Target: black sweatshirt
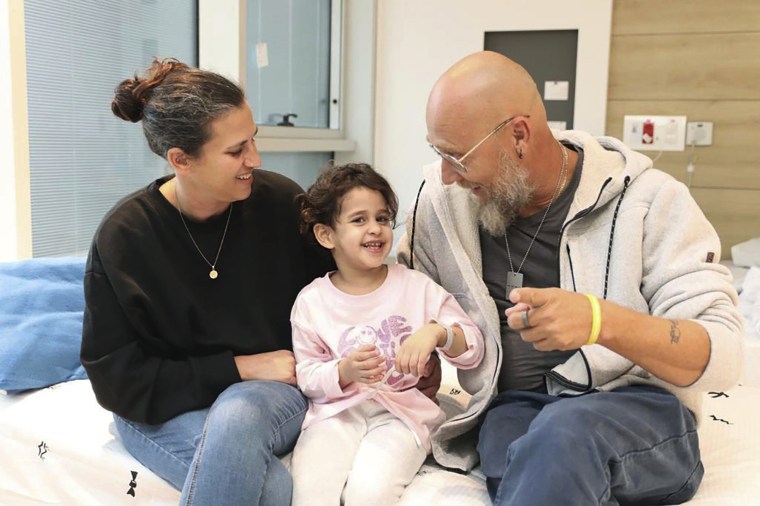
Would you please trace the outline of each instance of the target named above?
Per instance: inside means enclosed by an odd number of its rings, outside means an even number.
[[[87,263],[84,284],[86,302],[81,357],[100,405],[126,419],[155,425],[185,412],[208,407],[229,384],[241,381],[233,356],[291,349],[290,311],[299,289],[334,266],[329,254],[304,240],[298,230],[298,215],[293,199],[302,189],[287,177],[261,170],[255,172],[251,197],[233,204],[229,225],[217,265],[218,279],[209,279],[210,267],[199,254],[182,222],[178,212],[159,191],[159,187],[172,176],[164,177],[121,200],[104,218],[95,235]],[[228,216],[226,212],[204,223],[184,219],[202,253],[211,261],[215,258]]]

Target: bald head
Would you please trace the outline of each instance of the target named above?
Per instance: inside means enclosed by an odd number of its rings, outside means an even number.
[[[459,121],[473,119],[481,122],[491,120],[495,124],[511,115],[530,115],[538,120],[545,112],[534,81],[524,68],[510,59],[498,53],[487,51],[482,51],[467,56],[456,63],[441,76],[434,86],[429,97],[427,108],[427,118],[429,127],[431,122],[446,121],[448,116],[455,115]]]
[[[548,125],[545,107],[533,79],[523,67],[499,53],[482,51],[467,56],[448,69],[436,82],[429,96],[426,113],[428,140],[442,156],[441,173],[443,183],[448,184],[456,182],[466,187],[494,190],[497,179],[505,177],[513,181],[502,186],[514,186],[515,174],[505,172],[510,165],[525,171],[525,189],[523,203],[518,206],[510,200],[509,207],[521,213],[527,213],[543,208],[552,197],[562,167],[575,162],[574,153],[566,160]],[[457,166],[466,157],[466,169]],[[515,120],[506,128],[508,118]]]

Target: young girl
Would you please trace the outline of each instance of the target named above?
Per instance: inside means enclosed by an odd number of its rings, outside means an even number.
[[[320,245],[331,251],[338,269],[310,283],[297,296],[291,315],[298,385],[311,402],[292,459],[293,505],[340,504],[342,494],[346,505],[376,505],[395,504],[430,452],[430,436],[445,419],[441,408],[414,387],[432,352],[438,348],[447,361],[460,368],[475,368],[483,356],[483,339],[479,331],[450,294],[421,273],[399,265],[385,265],[393,240],[392,228],[399,203],[388,182],[367,164],[351,164],[328,168],[306,192],[299,196],[303,233],[312,233]]]

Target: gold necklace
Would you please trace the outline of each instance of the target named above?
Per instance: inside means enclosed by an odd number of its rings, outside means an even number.
[[[562,163],[560,172],[553,194],[534,235],[531,240],[522,261],[516,271],[514,268],[509,247],[507,231],[505,231],[505,242],[509,263],[510,270],[507,273],[506,299],[509,300],[509,294],[513,288],[522,288],[523,284],[523,274],[520,272],[547,216],[552,205],[564,186],[565,177],[568,157],[566,149],[562,144],[558,142],[562,156]]]
[[[181,207],[176,190],[176,183],[174,189],[175,199],[177,202],[177,206],[181,220],[190,238],[196,249],[203,259],[209,266],[211,269],[208,276],[213,280],[218,277],[218,272],[215,268],[226,236],[232,212],[233,203],[230,204],[227,221],[224,230],[216,256],[213,263],[208,260],[199,247],[192,235],[184,219]]]

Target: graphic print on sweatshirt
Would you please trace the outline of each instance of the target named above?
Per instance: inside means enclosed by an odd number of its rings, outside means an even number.
[[[394,363],[397,351],[401,345],[413,332],[412,326],[407,324],[406,318],[398,315],[392,315],[382,321],[378,329],[368,325],[348,326],[341,334],[338,344],[337,354],[342,358],[346,357],[357,348],[365,344],[375,345],[380,353],[385,357],[385,363],[387,371],[382,382],[392,387],[403,378],[404,374],[395,370]]]

